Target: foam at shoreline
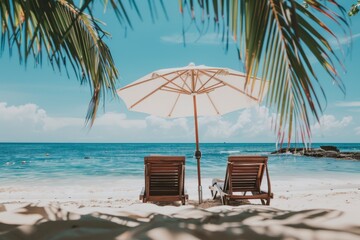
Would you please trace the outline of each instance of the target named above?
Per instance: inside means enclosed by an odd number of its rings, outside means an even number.
[[[37,185],[28,185],[25,183],[21,185],[9,185],[0,187],[0,203],[28,202],[33,203],[70,203],[71,205],[96,206],[96,205],[110,207],[114,204],[114,206],[125,206],[140,202],[138,197],[145,180],[136,178],[127,180],[110,178],[100,181],[94,180],[82,181],[73,181],[70,185],[66,181],[61,184],[58,182],[48,182]],[[336,197],[349,193],[360,198],[360,175],[356,178],[352,177],[345,177],[338,179],[325,177],[311,178],[272,178],[272,191],[276,197],[272,200],[271,205],[284,209],[308,209],[314,207],[320,207],[334,209],[340,209],[344,211],[350,210],[351,206],[352,198],[344,199],[344,205],[333,202],[332,198],[327,199],[327,195],[333,195]],[[185,184],[189,195],[189,199],[196,204],[198,196],[197,191],[197,178],[187,178]],[[211,199],[210,191],[207,187],[211,185],[211,178],[204,178],[202,181],[204,199]],[[299,204],[293,202],[298,200],[300,197],[304,200]],[[262,186],[265,190],[266,183],[265,181]],[[308,198],[308,203],[305,198]],[[255,200],[253,201],[258,204]]]

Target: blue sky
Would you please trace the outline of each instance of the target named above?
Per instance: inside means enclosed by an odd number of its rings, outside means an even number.
[[[54,72],[45,60],[43,66],[34,68],[31,62],[27,67],[19,65],[16,53],[10,58],[6,50],[0,59],[0,142],[194,142],[193,118],[166,119],[128,111],[122,101],[116,97],[108,96],[105,107],[100,113],[92,129],[84,128],[84,120],[90,98],[89,86],[81,85],[72,74],[69,79],[65,73]],[[141,6],[144,20],[142,23],[134,13],[130,13],[134,29],[123,30],[110,8],[106,13],[101,12],[96,16],[106,23],[105,29],[112,34],[112,38],[107,40],[120,73],[119,88],[157,69],[184,66],[192,62],[198,65],[219,66],[242,70],[234,44],[230,44],[229,51],[225,53],[223,44],[211,25],[206,34],[200,38],[194,24],[185,23],[187,30],[185,47],[182,40],[182,19],[175,0],[166,6],[170,21],[165,20],[164,14],[158,9],[158,19],[153,24],[145,6]],[[327,95],[327,106],[320,124],[313,122],[313,142],[360,142],[360,30],[360,16],[356,16],[351,19],[351,27],[353,38],[351,53],[343,57],[346,73],[339,69],[346,88],[345,96],[325,75],[318,75]],[[276,138],[271,127],[272,112],[264,106],[242,110],[219,117],[201,117],[199,120],[200,142],[274,142]],[[343,34],[339,32],[339,39],[346,51],[347,47]],[[314,64],[315,69],[320,69],[320,64]],[[331,43],[335,46],[336,42],[330,39]]]

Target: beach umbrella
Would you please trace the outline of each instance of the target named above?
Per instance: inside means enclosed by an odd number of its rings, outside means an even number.
[[[201,153],[199,147],[198,124],[198,116],[203,116],[222,115],[239,109],[246,108],[259,104],[267,89],[267,82],[257,78],[246,84],[246,74],[227,68],[211,67],[202,65],[196,66],[192,63],[185,67],[164,69],[152,72],[124,87],[117,90],[118,95],[122,98],[129,110],[146,113],[162,117],[173,118],[193,116],[195,127],[195,139],[196,147],[195,156],[197,160],[199,203],[202,203],[202,191],[200,165]]]

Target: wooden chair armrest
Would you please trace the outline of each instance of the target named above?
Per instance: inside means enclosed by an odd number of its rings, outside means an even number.
[[[275,196],[273,195],[275,194],[264,191],[259,192],[262,194],[266,194],[270,195],[270,198],[273,198]]]

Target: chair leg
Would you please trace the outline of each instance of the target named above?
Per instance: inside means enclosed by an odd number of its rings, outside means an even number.
[[[264,199],[260,199],[263,206],[264,204],[265,206],[265,200]]]
[[[270,205],[270,198],[268,198],[266,204],[266,205]]]

